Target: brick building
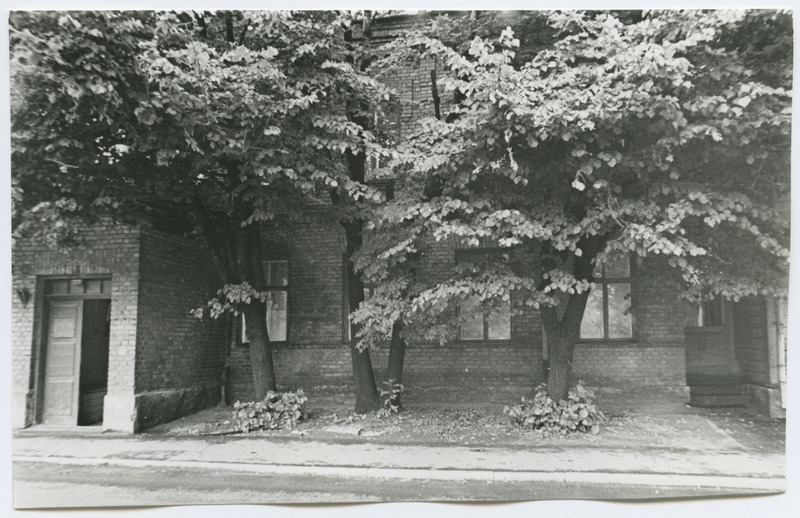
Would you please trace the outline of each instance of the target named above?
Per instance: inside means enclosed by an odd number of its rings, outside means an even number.
[[[219,324],[199,324],[188,312],[218,289],[204,255],[176,237],[145,227],[117,225],[106,222],[93,227],[86,235],[83,246],[66,253],[29,241],[15,241],[12,254],[13,298],[12,312],[13,396],[13,427],[18,428],[40,423],[62,426],[102,424],[105,429],[137,431],[220,402],[220,375],[225,343],[224,327]]]
[[[206,254],[180,238],[149,227],[102,224],[92,228],[83,247],[66,254],[29,241],[16,241],[13,250],[13,426],[18,428],[35,424],[86,425],[102,423],[104,429],[137,431],[220,402],[223,365],[228,360],[227,401],[253,399],[249,353],[238,321],[199,322],[188,311],[206,302],[219,286]],[[786,304],[755,297],[736,304],[717,302],[698,308],[678,298],[676,278],[650,261],[624,258],[602,270],[575,352],[574,375],[593,386],[664,386],[685,390],[689,383],[695,404],[753,403],[772,416],[783,413],[782,387],[785,382]],[[339,225],[321,212],[284,225],[279,234],[264,237],[281,242],[281,254],[264,258],[271,293],[268,326],[273,341],[278,386],[289,389],[352,383],[344,278],[344,235]],[[520,387],[521,391],[546,378],[547,348],[538,311],[516,315],[500,312],[463,326],[449,343],[409,343],[403,381],[408,386]],[[428,60],[408,69],[390,80],[401,94],[402,107],[395,125],[399,138],[411,130],[418,118],[432,113],[430,82],[438,63]],[[441,241],[426,258],[426,267],[433,273],[455,266],[462,246]],[[374,33],[378,42],[407,26],[407,18],[387,19]],[[389,351],[384,347],[372,352],[377,379],[381,380]]]

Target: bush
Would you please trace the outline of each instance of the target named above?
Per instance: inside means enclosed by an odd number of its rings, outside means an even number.
[[[512,423],[523,428],[542,432],[546,435],[558,433],[562,435],[577,432],[598,434],[600,427],[600,423],[605,421],[605,417],[594,402],[594,393],[585,389],[580,382],[568,392],[568,398],[557,403],[547,395],[546,385],[542,384],[536,387],[533,399],[528,401],[523,397],[520,404],[504,407],[504,413],[509,415]]]
[[[399,407],[394,403],[404,390],[404,386],[396,382],[392,379],[387,380],[383,382],[384,388],[381,388],[379,393],[382,400],[382,408],[377,411],[377,417],[382,418],[391,416],[399,412]]]
[[[287,392],[281,393],[270,391],[263,401],[242,403],[237,401],[234,405],[233,424],[236,430],[246,433],[255,430],[293,429],[299,420],[303,419],[307,416],[303,411],[303,407],[307,399],[301,389],[294,392]]]

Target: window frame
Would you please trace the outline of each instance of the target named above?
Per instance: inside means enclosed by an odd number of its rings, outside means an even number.
[[[349,306],[347,269],[348,267],[348,259],[346,254],[343,254],[342,273],[342,343],[347,344],[351,343],[351,325],[350,316],[351,310]],[[374,283],[364,283],[363,287],[364,293],[364,302],[370,299],[374,294],[376,287]]]
[[[635,262],[631,260],[630,253],[619,257],[626,257],[628,261],[628,277],[605,277],[606,264],[598,265],[602,267],[601,274],[599,277],[595,274],[594,283],[595,287],[592,291],[596,291],[598,287],[602,290],[603,336],[599,338],[591,337],[582,337],[580,329],[578,341],[582,343],[615,343],[613,342],[626,343],[637,341],[637,328],[634,308],[635,306]],[[629,286],[630,302],[628,313],[630,317],[630,337],[610,337],[608,284],[626,284]],[[580,325],[583,326],[583,318]]]
[[[511,312],[511,300],[507,302],[509,311],[508,324],[508,338],[489,338],[489,329],[490,317],[492,312],[490,308],[478,300],[476,304],[482,306],[482,338],[465,338],[463,335],[463,328],[461,322],[464,300],[459,305],[459,314],[458,341],[462,342],[477,343],[487,342],[498,343],[503,343],[510,342],[513,338],[513,316]]]
[[[290,320],[289,303],[290,295],[289,291],[290,281],[290,261],[287,259],[269,259],[262,262],[265,274],[265,279],[267,279],[267,285],[263,291],[268,292],[272,292],[281,291],[286,293],[286,314],[285,321],[286,335],[284,339],[280,340],[274,340],[271,335],[269,338],[271,344],[284,344],[289,342],[290,336]],[[282,263],[286,263],[286,283],[282,285],[271,283],[270,267],[272,263]],[[242,312],[238,321],[239,326],[238,339],[239,345],[245,346],[249,346],[249,341],[246,335],[246,326],[245,317]],[[265,317],[269,323],[269,308],[268,303],[265,309],[266,313]]]
[[[514,323],[512,307],[512,300],[510,299],[506,302],[509,311],[508,324],[508,338],[489,338],[489,321],[492,313],[491,309],[484,303],[479,301],[476,302],[482,306],[483,312],[482,338],[463,338],[463,326],[461,325],[463,305],[466,301],[460,301],[458,308],[458,322],[457,341],[467,343],[508,343],[514,340]],[[482,247],[480,248],[470,248],[456,249],[455,254],[455,263],[457,264],[463,260],[484,257],[490,255],[498,255],[511,252],[510,248],[490,247]]]
[[[697,327],[708,329],[720,329],[725,327],[726,317],[726,306],[723,299],[719,296],[712,299],[703,301],[698,304],[698,312]],[[706,318],[711,312],[706,311],[707,304],[712,304],[718,305],[719,324],[713,325],[707,322]],[[713,313],[717,313],[716,309]]]

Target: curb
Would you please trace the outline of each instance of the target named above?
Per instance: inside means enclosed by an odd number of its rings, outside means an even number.
[[[750,492],[777,493],[785,492],[785,478],[759,478],[728,476],[645,473],[559,472],[491,470],[469,470],[418,468],[392,468],[302,465],[283,465],[190,461],[159,461],[135,459],[54,457],[13,456],[13,462],[25,462],[83,466],[155,467],[185,469],[208,469],[255,474],[335,476],[414,480],[460,481],[465,480],[496,482],[549,482],[681,487],[739,489]]]

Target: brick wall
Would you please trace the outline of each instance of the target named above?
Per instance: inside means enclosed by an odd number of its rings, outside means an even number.
[[[766,309],[764,299],[760,297],[748,297],[734,304],[734,340],[736,351],[736,355],[742,374],[748,382],[758,385],[769,385],[769,366],[767,354],[767,348]]]
[[[289,338],[287,343],[273,343],[278,386],[285,389],[352,384],[351,363],[348,345],[342,342],[343,289],[342,276],[343,239],[336,223],[312,218],[287,225],[281,231],[288,236],[285,249],[290,262],[289,307]],[[609,385],[622,381],[646,384],[685,385],[684,327],[697,318],[694,307],[678,299],[678,280],[657,263],[644,261],[634,269],[633,295],[634,299],[635,339],[627,341],[579,343],[576,347],[574,369],[575,375],[596,386]],[[410,343],[406,356],[403,382],[410,386],[440,386],[444,385],[481,386],[511,384],[528,386],[543,380],[542,359],[542,329],[539,313],[532,310],[512,318],[512,340],[507,342],[466,343],[454,340],[445,345]],[[248,346],[234,345],[231,351],[229,401],[253,399]],[[443,276],[455,263],[455,242],[427,243],[423,265],[426,275]],[[388,353],[388,345],[372,351],[373,364],[378,382],[383,379]]]
[[[226,335],[223,320],[200,321],[190,315],[190,310],[202,305],[213,296],[220,285],[208,253],[180,237],[145,228],[141,237],[139,320],[135,366],[135,384],[138,414],[136,427],[143,429],[163,421],[179,417],[219,402],[219,390]]]
[[[456,344],[437,346],[410,344],[405,357],[403,382],[406,386],[429,387],[455,386],[472,387],[503,386],[513,385],[523,387],[529,387],[542,380],[541,349],[511,345],[478,345]],[[350,352],[347,343],[327,346],[298,346],[276,345],[274,351],[277,382],[281,390],[309,389],[314,387],[337,386],[352,386],[352,376]],[[230,402],[253,399],[249,353],[246,347],[232,349],[233,373],[230,386]],[[388,347],[382,347],[370,351],[377,384],[383,382],[388,358]]]
[[[34,420],[35,370],[38,340],[40,336],[43,305],[42,289],[45,276],[59,275],[80,276],[106,273],[112,278],[108,397],[120,404],[105,405],[107,413],[104,420],[111,424],[129,419],[134,389],[134,366],[138,313],[139,245],[140,231],[131,227],[105,222],[94,227],[91,232],[83,231],[83,245],[69,252],[53,250],[43,244],[27,240],[16,240],[12,246],[12,351],[14,407],[13,426],[17,428],[32,425]],[[34,296],[25,306],[16,293],[25,289]]]
[[[593,386],[613,386],[621,382],[628,382],[646,385],[685,385],[685,359],[683,347],[654,346],[638,343],[609,346],[582,344],[578,345],[575,350],[573,375],[575,379],[581,379]]]
[[[697,319],[693,306],[679,299],[679,286],[677,277],[657,259],[637,260],[632,271],[632,309],[635,338],[631,340],[578,342],[575,349],[573,375],[594,386],[612,386],[616,383],[623,382],[682,386],[686,384],[685,342],[684,328]]]

